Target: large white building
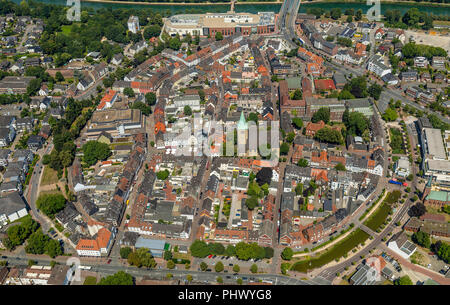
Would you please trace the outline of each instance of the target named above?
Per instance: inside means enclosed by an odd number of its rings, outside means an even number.
[[[140,31],[139,18],[136,16],[130,16],[127,23],[128,27],[128,30],[135,34],[139,32]]]
[[[374,55],[369,61],[367,65],[367,70],[374,73],[380,77],[380,78],[386,75],[387,74],[392,72],[390,68],[386,66],[382,57],[378,55]]]
[[[432,175],[436,182],[443,184],[450,185],[450,160],[448,160],[447,154],[444,145],[440,129],[430,128],[423,128],[421,131],[421,137],[420,137],[422,149],[422,165],[424,172],[425,176],[430,177]]]
[[[396,253],[402,257],[406,259],[407,259],[415,252],[417,248],[412,242],[408,240],[408,236],[403,232],[398,232],[400,233],[395,234],[388,243],[388,248],[389,248]]]
[[[275,14],[272,12],[258,12],[257,14],[228,12],[228,13],[187,14],[175,15],[165,19],[164,30],[170,35],[174,36],[178,34],[182,36],[189,34],[193,36],[197,35],[214,37],[217,32],[227,35],[232,35],[236,33],[241,33],[242,35],[261,34],[269,34],[275,32]]]
[[[80,256],[84,256],[99,257],[108,253],[114,239],[114,233],[105,228],[101,228],[97,233],[96,239],[80,239],[76,247],[77,253]]]
[[[405,177],[404,178],[410,175],[410,166],[409,159],[406,157],[401,156],[397,161],[395,165],[395,174],[401,177]]]

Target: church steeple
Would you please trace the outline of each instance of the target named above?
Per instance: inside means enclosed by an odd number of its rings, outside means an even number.
[[[245,118],[243,111],[241,113],[240,119],[237,126],[238,130],[246,130],[248,129],[248,125]]]
[[[422,200],[425,200],[428,195],[431,191],[432,185],[432,181],[433,177],[431,174],[425,186],[425,187],[423,191],[422,198]]]

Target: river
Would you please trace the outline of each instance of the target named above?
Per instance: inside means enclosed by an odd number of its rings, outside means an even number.
[[[174,5],[170,4],[164,5],[145,5],[137,3],[135,4],[108,3],[90,2],[82,2],[81,7],[91,7],[96,9],[101,8],[136,8],[134,9],[150,8],[156,11],[170,11],[171,14],[184,13],[188,10],[191,14],[195,9],[195,13],[214,12],[227,12],[231,6],[226,4],[222,5]],[[381,3],[381,15],[387,10],[398,9],[402,14],[412,7],[417,7],[420,11],[437,15],[449,15],[450,8],[442,6],[433,6],[416,3]],[[308,8],[320,7],[327,11],[333,8],[341,8],[343,13],[348,8],[353,8],[355,11],[360,8],[365,14],[370,7],[362,3],[349,3],[317,2],[315,3],[302,3],[299,10],[300,13],[305,13]],[[282,4],[262,4],[239,4],[234,7],[237,12],[246,12],[255,13],[265,11],[271,11],[278,12]],[[35,0],[39,2],[66,5],[67,0]],[[12,1],[20,4],[21,0],[12,0]]]

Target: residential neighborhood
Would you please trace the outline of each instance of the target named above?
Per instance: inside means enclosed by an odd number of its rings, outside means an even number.
[[[386,10],[381,20],[374,21],[359,10],[301,8],[300,0],[285,0],[273,11],[241,11],[244,6],[227,3],[227,11],[155,11],[153,6],[146,8],[82,8],[80,20],[67,20],[64,5],[3,0],[0,10],[0,251],[0,285],[217,285],[449,285],[450,129],[450,65],[447,48],[414,39],[426,31],[430,37],[450,41],[448,29],[432,29],[438,20],[412,7],[405,12]]]

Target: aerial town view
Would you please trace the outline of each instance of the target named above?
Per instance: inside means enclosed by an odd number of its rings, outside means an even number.
[[[157,1],[49,0],[0,0],[0,285],[169,285],[185,292],[177,298],[202,300],[202,295],[189,295],[196,286],[214,289],[234,285],[234,289],[265,287],[254,299],[270,299],[270,289],[275,286],[366,285],[450,285],[450,4],[448,0],[420,2],[408,1],[366,1],[235,0]]]

